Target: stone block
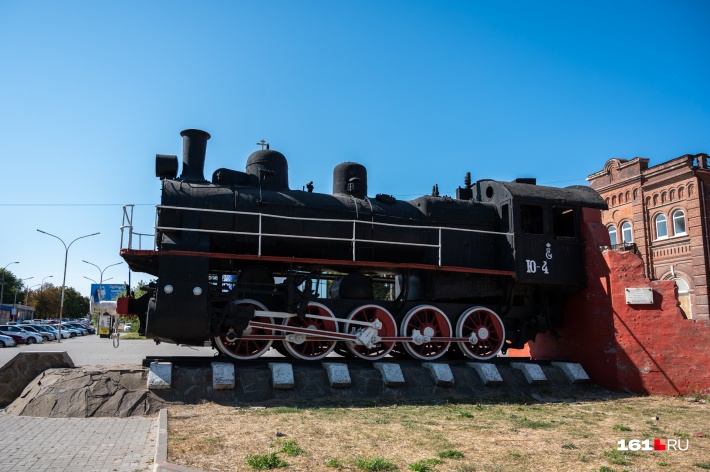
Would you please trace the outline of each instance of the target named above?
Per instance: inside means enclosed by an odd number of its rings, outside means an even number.
[[[384,385],[389,388],[395,388],[404,386],[405,380],[400,365],[392,363],[374,363],[374,367],[381,373]]]
[[[561,362],[551,362],[551,366],[552,365],[561,369],[572,384],[585,383],[590,381],[590,379],[583,367],[579,363]]]
[[[513,368],[518,369],[522,371],[528,383],[532,385],[541,384],[547,382],[547,378],[539,365],[535,364],[525,363],[513,362],[509,365]]]
[[[269,367],[272,377],[273,388],[279,390],[290,390],[294,388],[295,383],[292,365],[288,363],[269,363]]]
[[[495,386],[500,385],[504,382],[497,368],[494,364],[488,363],[472,362],[467,364],[467,366],[472,368],[478,373],[479,377],[485,386]]]
[[[444,387],[449,387],[454,385],[454,379],[453,374],[448,364],[432,363],[423,363],[422,366],[426,368],[430,373],[436,385]]]
[[[235,386],[235,373],[234,364],[225,362],[211,362],[212,372],[212,385],[214,390],[224,390],[233,389]]]
[[[172,380],[172,362],[151,362],[147,382],[147,388],[150,390],[166,390],[171,388]]]
[[[334,388],[349,388],[351,385],[351,379],[347,365],[340,363],[322,363],[327,373],[330,385]]]

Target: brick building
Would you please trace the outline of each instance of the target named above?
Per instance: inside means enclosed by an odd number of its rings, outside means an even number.
[[[644,262],[647,277],[656,280],[675,280],[682,309],[687,318],[700,319],[709,319],[708,288],[710,280],[710,230],[707,217],[710,212],[710,172],[707,153],[682,156],[652,167],[648,167],[649,159],[637,158],[629,160],[613,158],[609,160],[601,171],[588,176],[589,183],[608,203],[609,209],[602,212],[602,221],[608,229],[612,246],[636,249]]]

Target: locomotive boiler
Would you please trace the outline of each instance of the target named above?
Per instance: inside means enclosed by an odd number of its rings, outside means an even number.
[[[509,348],[520,348],[539,333],[559,328],[564,300],[586,284],[581,224],[583,208],[605,209],[605,202],[588,186],[556,188],[537,186],[533,178],[506,182],[484,179],[472,184],[468,176],[454,198],[433,194],[406,201],[383,193],[368,197],[367,168],[348,161],[334,167],[332,194],[316,193],[310,183],[302,190],[290,189],[286,156],[265,144],[248,157],[245,171],[218,168],[207,181],[204,170],[208,133],[198,130],[183,130],[182,171],[179,176],[177,155],[156,155],[156,176],[161,179],[162,197],[157,209],[154,246],[148,250],[133,248],[134,231],[129,210],[124,211],[126,239],[122,238],[121,254],[133,271],[146,272],[157,278],[143,297],[120,299],[118,312],[138,315],[144,335],[156,341],[201,346],[208,340],[224,356],[242,360],[258,358],[271,348],[298,359],[319,360],[332,352],[373,361],[391,355],[432,361],[448,354],[486,360]]]

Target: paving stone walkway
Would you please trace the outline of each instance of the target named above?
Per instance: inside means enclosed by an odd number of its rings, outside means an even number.
[[[157,417],[147,418],[140,417],[124,418],[39,418],[12,416],[0,411],[0,471],[25,472],[70,472],[80,471],[139,472],[152,470],[158,426]]]

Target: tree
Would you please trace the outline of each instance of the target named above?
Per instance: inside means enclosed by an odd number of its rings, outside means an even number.
[[[138,282],[132,290],[133,297],[136,299],[140,298],[140,297],[146,293],[147,292],[140,287],[148,286],[151,282],[156,282],[156,278],[150,282],[148,282],[142,280]]]
[[[81,295],[77,290],[72,287],[65,287],[64,302],[63,317],[74,318],[86,317],[89,312],[89,298]]]
[[[58,318],[61,304],[61,287],[57,287],[47,283],[40,292],[34,292],[29,303],[35,307],[35,318]],[[69,318],[85,317],[89,310],[89,301],[88,297],[83,297],[77,290],[72,287],[65,287],[64,307],[62,316]]]
[[[2,304],[8,305],[13,303],[15,299],[15,293],[18,292],[17,297],[18,300],[22,301],[22,296],[25,292],[19,292],[20,288],[20,281],[11,271],[1,268],[0,269],[0,279],[1,281],[4,274],[4,289],[2,299],[0,302]]]
[[[56,318],[59,316],[59,312],[61,296],[61,287],[56,287],[51,284],[46,284],[31,300],[31,305],[35,307],[35,318],[40,318],[44,319],[49,318]]]

